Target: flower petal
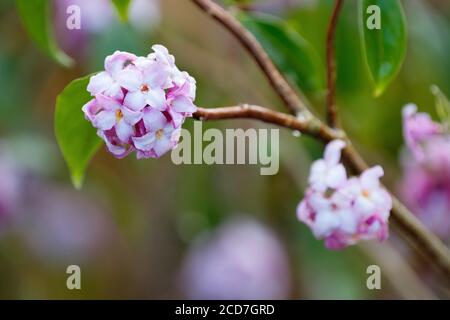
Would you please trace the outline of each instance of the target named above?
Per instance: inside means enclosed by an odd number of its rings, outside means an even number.
[[[142,119],[143,115],[143,112],[141,111],[134,111],[124,106],[121,109],[123,116],[124,121],[128,123],[130,125],[135,125],[138,121]]]
[[[111,112],[115,111],[121,107],[121,104],[116,100],[108,96],[100,94],[99,94],[95,96],[98,103],[102,110],[111,111]]]
[[[156,131],[160,129],[165,127],[167,124],[167,120],[163,113],[157,110],[152,109],[144,111],[144,115],[143,118],[146,129],[152,131]]]
[[[161,138],[156,140],[153,149],[158,158],[159,157],[160,157],[173,148],[174,145],[170,138],[164,135]]]
[[[381,166],[375,166],[366,170],[362,173],[360,178],[361,184],[361,186],[365,189],[371,190],[379,187],[380,183],[379,180],[384,174],[384,172]]]
[[[120,158],[122,158],[128,155],[132,150],[131,148],[128,148],[124,146],[118,145],[109,140],[111,140],[111,139],[104,131],[98,130],[97,135],[104,140],[107,146],[108,151],[112,153],[115,157]]]
[[[326,177],[326,181],[327,187],[329,187],[335,189],[344,184],[347,180],[346,171],[343,165],[341,164],[337,164],[339,165],[334,166],[328,170]]]
[[[100,111],[95,117],[93,121],[93,126],[101,130],[108,130],[112,128],[114,126],[116,119],[115,113],[110,111]]]
[[[146,82],[152,89],[155,88],[162,88],[166,81],[169,75],[168,67],[159,63],[152,63],[148,68],[144,69],[143,74],[145,84]]]
[[[174,127],[177,128],[181,126],[184,121],[185,117],[181,114],[172,110],[168,110],[170,117],[171,115],[171,120]]]
[[[327,164],[331,165],[339,163],[341,155],[341,151],[345,146],[345,142],[337,139],[332,141],[326,146],[324,154],[324,158],[327,163]]]
[[[145,102],[152,107],[161,111],[164,111],[166,108],[166,101],[165,92],[163,89],[159,88],[152,88],[145,96]]]
[[[111,77],[108,73],[103,71],[91,77],[89,83],[87,87],[87,91],[91,93],[91,95],[96,95],[105,91],[112,85],[113,81]]]
[[[95,98],[91,100],[82,107],[82,111],[83,111],[87,120],[92,121],[97,113],[102,109]]]
[[[113,82],[109,88],[104,91],[104,95],[105,95],[117,100],[122,100],[124,95],[121,87],[118,83],[114,82]]]
[[[116,80],[118,84],[129,91],[135,91],[139,90],[143,82],[142,75],[141,71],[136,67],[129,67],[117,73]]]
[[[116,133],[118,137],[122,142],[127,143],[132,135],[134,134],[134,131],[132,126],[128,124],[122,119],[117,122],[115,127],[116,129]]]
[[[317,213],[314,225],[313,230],[314,235],[318,238],[322,238],[327,236],[331,234],[338,226],[339,228],[339,222],[340,224],[339,218],[336,214],[330,211],[322,211]]]
[[[172,107],[176,112],[183,113],[193,114],[196,110],[196,107],[190,99],[184,96],[179,96],[172,101]]]
[[[110,75],[114,77],[118,72],[122,70],[126,67],[127,63],[133,62],[137,57],[133,54],[126,52],[116,51],[105,59],[105,69]]]
[[[133,142],[136,149],[143,151],[151,151],[156,140],[155,133],[151,132],[148,133],[140,137],[132,137]]]
[[[125,97],[124,101],[124,105],[130,109],[134,111],[140,111],[145,107],[146,103],[145,98],[146,100],[146,96],[140,91],[136,91],[132,92],[128,92]]]

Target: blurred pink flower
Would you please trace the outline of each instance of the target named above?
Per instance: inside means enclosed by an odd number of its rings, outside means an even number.
[[[403,177],[400,183],[400,193],[405,203],[420,220],[431,230],[443,239],[448,240],[450,237],[450,136],[444,135],[429,139],[423,146],[424,156],[420,161],[408,154],[403,158],[402,165],[404,169]]]
[[[0,229],[4,222],[8,220],[18,207],[20,203],[23,186],[20,169],[15,165],[15,161],[8,155],[6,146],[1,146],[0,151]]]
[[[149,32],[159,23],[161,18],[160,15],[159,0],[133,0],[130,5],[129,12],[129,20],[132,26],[138,30],[144,32]]]
[[[215,231],[200,238],[189,251],[184,263],[181,275],[183,291],[188,299],[287,299],[290,294],[290,273],[287,255],[278,239],[268,228],[253,220],[241,219],[235,219],[221,226]]]
[[[319,159],[313,163],[309,180],[310,184],[305,193],[305,198],[298,204],[297,215],[300,221],[304,222],[312,230],[315,237],[319,239],[325,239],[325,246],[330,249],[341,249],[354,244],[361,240],[377,239],[381,241],[386,239],[388,235],[388,220],[390,211],[392,207],[392,200],[387,191],[383,189],[379,182],[384,170],[378,165],[365,171],[358,177],[354,177],[347,179],[345,169],[340,162],[341,150],[345,145],[343,141],[335,140],[326,145],[324,159]]]
[[[63,49],[65,51],[71,55],[77,57],[85,55],[90,35],[102,33],[114,24],[118,22],[118,16],[111,0],[54,0],[54,27],[58,42]],[[159,0],[132,0],[129,7],[129,22],[135,28],[143,32],[151,32],[160,21]],[[77,6],[80,10],[80,29],[69,29],[67,26],[67,19],[72,15],[66,10],[72,5]]]
[[[116,229],[108,215],[99,205],[97,201],[71,189],[45,183],[42,181],[38,181],[31,187],[25,207],[27,214],[23,222],[19,226],[19,230],[24,236],[26,243],[35,255],[46,260],[57,261],[75,261],[81,263],[94,258],[106,248],[113,246]]]
[[[115,13],[110,0],[56,0],[54,3],[54,22],[57,39],[62,48],[67,52],[75,56],[79,56],[84,52],[87,42],[89,34],[98,33],[104,30],[114,22],[115,18]],[[79,29],[69,29],[66,24],[70,15],[66,10],[72,5],[79,6],[81,15],[80,20],[81,24]]]
[[[129,53],[116,51],[113,55],[107,57],[105,61],[105,70],[91,77],[87,89],[95,98],[82,107],[85,116],[98,131],[98,135],[104,140],[109,151],[118,158],[128,155],[131,151],[136,150],[138,158],[160,157],[177,146],[180,137],[181,127],[186,117],[192,116],[196,109],[194,104],[196,85],[195,81],[188,73],[180,71],[175,64],[175,59],[166,48],[160,45],[152,46],[154,52],[145,57],[138,57]]]
[[[411,150],[415,156],[419,161],[424,159],[424,154],[422,148],[422,144],[428,139],[439,134],[441,132],[441,128],[439,124],[433,121],[429,115],[425,113],[417,113],[417,106],[413,104],[407,104],[403,109],[403,130],[405,141],[407,145]]]

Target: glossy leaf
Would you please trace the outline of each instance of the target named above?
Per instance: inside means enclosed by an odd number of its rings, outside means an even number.
[[[64,66],[68,67],[73,64],[73,60],[59,48],[55,40],[53,31],[50,11],[51,1],[47,0],[16,0],[18,11],[24,26],[29,35],[39,48],[42,50],[55,61]]]
[[[128,14],[129,6],[131,2],[131,0],[112,0],[113,3],[118,13],[121,20],[123,21],[127,21],[128,19]]]
[[[57,141],[71,173],[72,181],[76,188],[80,188],[83,182],[84,174],[87,166],[101,144],[101,139],[97,136],[95,128],[84,117],[82,110],[82,106],[92,98],[86,90],[90,76],[88,76],[72,81],[62,92],[56,99],[55,125],[55,132]]]
[[[407,29],[405,16],[401,2],[398,0],[361,0],[359,9],[360,17],[360,32],[362,40],[363,50],[370,73],[375,85],[374,95],[377,96],[381,95],[387,87],[395,78],[403,62],[405,56],[407,44]],[[379,28],[373,28],[372,22],[377,18],[377,14],[380,22]],[[368,25],[372,26],[370,29]]]
[[[259,41],[282,73],[292,80],[298,87],[306,92],[312,92],[323,88],[323,67],[313,47],[294,29],[281,19],[267,14],[253,14],[239,13],[238,18],[243,24]]]

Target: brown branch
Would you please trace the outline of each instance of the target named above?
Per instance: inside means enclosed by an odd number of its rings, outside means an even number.
[[[197,111],[193,114],[194,118],[204,121],[207,120],[213,120],[230,119],[243,118],[256,119],[265,122],[281,126],[290,129],[299,131],[326,142],[339,138],[344,138],[344,136],[337,131],[330,128],[317,119],[309,119],[296,117],[285,113],[279,112],[259,106],[246,104],[241,104],[243,105],[217,108],[197,108]]]
[[[327,94],[326,101],[327,119],[327,123],[332,127],[337,127],[338,123],[338,113],[337,106],[335,100],[336,72],[335,49],[335,37],[339,15],[341,11],[343,4],[344,0],[336,0],[331,17],[328,28],[326,40],[326,59],[327,81]]]
[[[297,114],[299,111],[309,115],[309,110],[279,71],[261,45],[253,35],[229,12],[210,0],[191,0],[201,9],[217,21],[233,34],[236,38],[247,50],[259,66],[269,81],[271,85],[283,101],[292,114]]]
[[[266,75],[275,90],[282,99],[290,111],[294,113],[298,110],[302,110],[307,118],[299,118],[256,106],[247,105],[213,109],[199,108],[194,117],[201,120],[211,120],[241,118],[251,118],[278,125],[303,132],[319,139],[326,143],[337,138],[343,139],[348,143],[343,153],[346,164],[357,174],[363,172],[368,166],[346,136],[344,132],[325,125],[317,118],[311,114],[305,105],[279,72],[256,39],[228,12],[210,0],[190,0],[195,3],[204,11],[218,21],[234,35],[251,54]],[[449,280],[450,274],[450,251],[435,235],[425,228],[409,210],[394,197],[392,216],[394,222],[409,241],[414,243],[423,256],[427,258],[429,262],[434,264]],[[334,98],[334,81],[331,90]]]

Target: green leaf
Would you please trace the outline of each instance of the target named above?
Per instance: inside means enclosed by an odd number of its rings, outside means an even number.
[[[400,0],[361,0],[359,9],[360,17],[360,32],[362,40],[363,50],[370,73],[375,85],[374,95],[377,96],[381,95],[387,87],[395,78],[401,66],[405,56],[407,44],[407,31],[405,15]],[[369,29],[368,22],[374,22],[370,19],[376,18],[379,11],[380,28]],[[368,7],[376,4],[380,10],[367,13]]]
[[[119,15],[120,19],[124,22],[126,22],[128,19],[128,11],[131,0],[112,0],[113,3]]]
[[[17,7],[22,21],[28,33],[37,46],[58,63],[66,67],[70,67],[73,63],[72,59],[62,51],[61,51],[56,43],[53,32],[52,27],[50,11],[51,1],[47,0],[16,0]]]
[[[266,14],[250,14],[241,12],[237,16],[241,22],[259,41],[281,72],[294,82],[298,87],[306,92],[313,92],[324,88],[323,67],[317,54],[314,49],[295,29],[290,26],[282,19]]]
[[[91,75],[72,81],[62,92],[57,98],[56,102],[55,123],[55,132],[58,144],[66,161],[71,173],[72,182],[77,189],[82,186],[85,171],[91,159],[98,149],[101,144],[101,139],[97,136],[95,128],[84,117],[82,110],[82,106],[92,98],[86,89]]]

